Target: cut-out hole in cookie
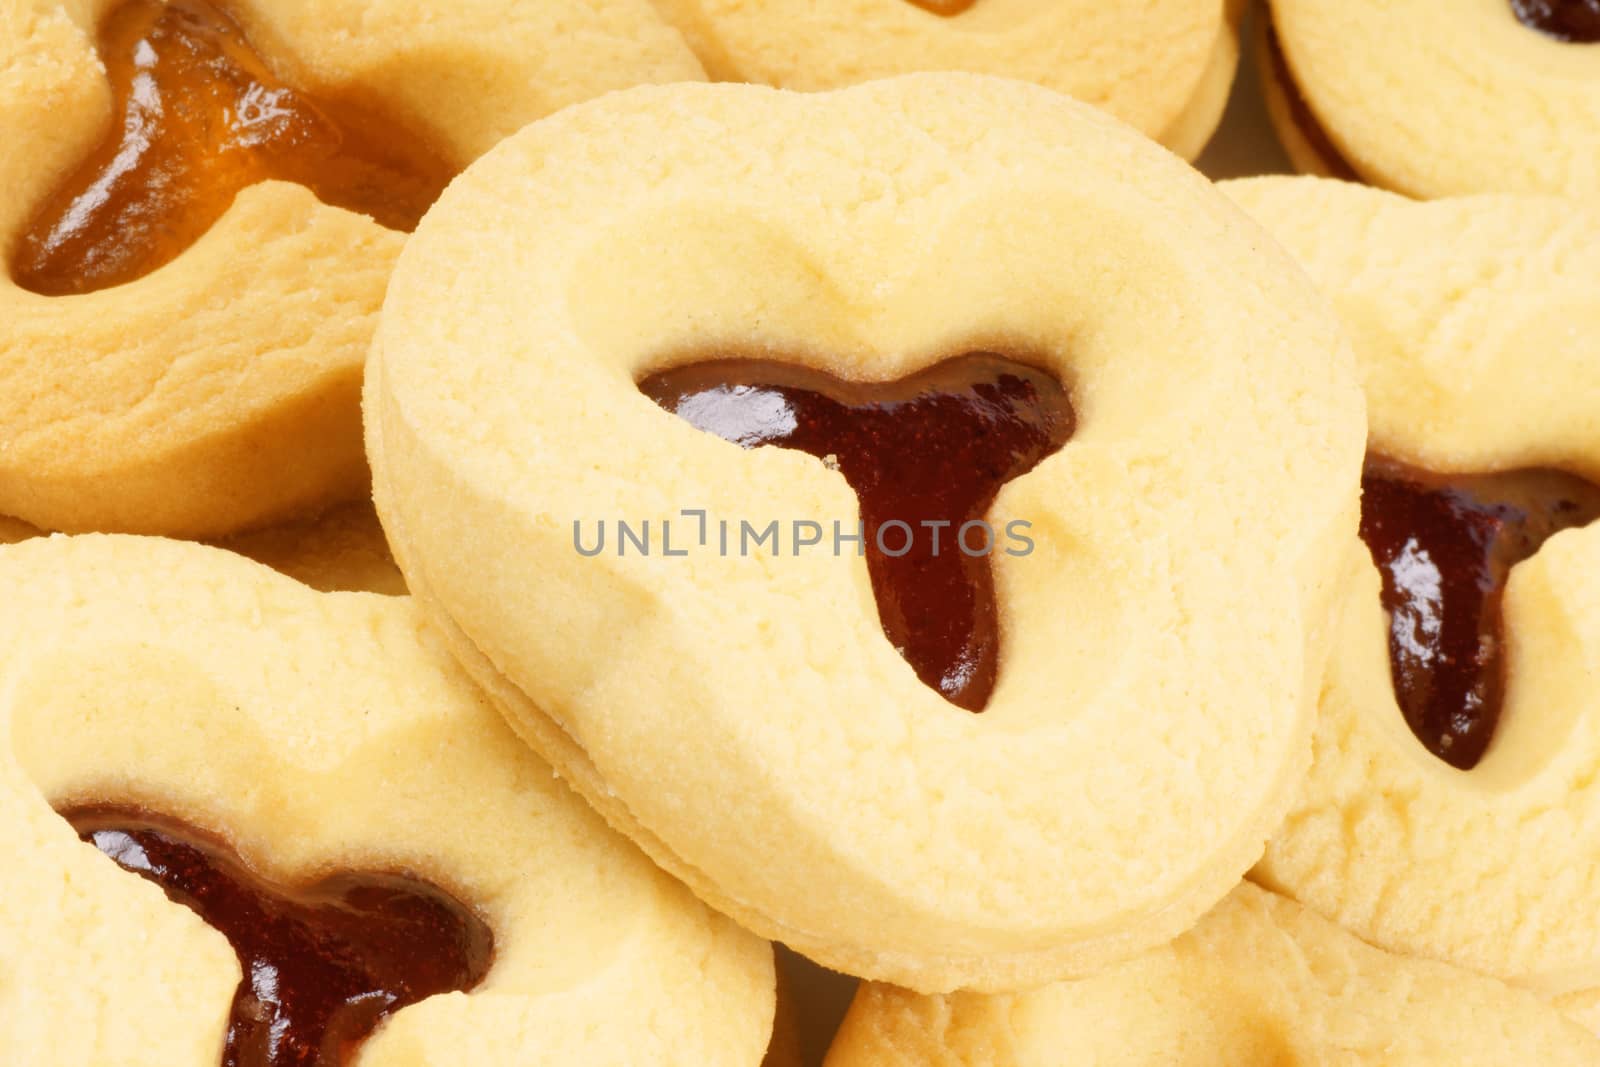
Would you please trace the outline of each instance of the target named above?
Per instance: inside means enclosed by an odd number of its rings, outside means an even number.
[[[437,888],[400,875],[337,874],[305,887],[284,888],[255,876],[217,837],[139,809],[76,805],[60,812],[80,835],[123,868],[152,881],[228,938],[237,954],[244,976],[234,996],[222,1067],[344,1067],[379,1022],[397,1010],[439,993],[470,990],[482,981],[494,955],[490,930],[479,918]]]
[[[1584,44],[1600,43],[1600,0],[1511,0],[1512,8],[1516,16],[1524,25],[1564,42]]]
[[[1000,488],[1060,449],[1075,430],[1075,416],[1065,387],[1049,373],[998,355],[978,352],[948,360],[897,382],[849,382],[792,364],[729,358],[691,364],[646,377],[638,386],[650,399],[702,430],[746,448],[771,445],[800,450],[823,459],[840,472],[859,497],[866,558],[884,632],[924,682],[959,707],[981,712],[992,692],[998,672],[999,631],[990,553],[1000,550],[988,527],[963,535],[968,523],[982,523]]]
[[[1504,698],[1506,673],[1502,610],[1503,593],[1511,568],[1534,555],[1553,534],[1600,520],[1600,487],[1568,474],[1546,469],[1479,475],[1439,475],[1378,458],[1369,458],[1364,475],[1361,531],[1382,576],[1395,694],[1411,730],[1430,751],[1451,766],[1467,771],[1480,762],[1493,736]]]
[[[325,203],[366,214],[388,228],[410,231],[453,175],[451,168],[427,149],[423,139],[358,105],[331,98],[315,98],[282,82],[255,51],[233,19],[202,0],[128,0],[105,18],[97,42],[113,95],[113,117],[106,136],[37,208],[13,252],[10,275],[19,286],[47,296],[86,293],[133,281],[167,264],[205,234],[246,187],[271,178],[306,186]]]

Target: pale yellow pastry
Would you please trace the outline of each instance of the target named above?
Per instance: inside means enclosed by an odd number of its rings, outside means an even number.
[[[395,564],[370,500],[342,505],[312,519],[296,521],[237,536],[218,543],[222,547],[251,558],[323,592],[346,591],[401,595],[406,592],[404,580]]]
[[[378,509],[412,591],[519,730],[612,822],[715,906],[834,969],[929,990],[1011,987],[1091,971],[1176,935],[1225,894],[1256,859],[1304,766],[1324,620],[1338,563],[1354,529],[1364,415],[1341,333],[1300,273],[1197,174],[1126,127],[1084,105],[1025,83],[944,73],[807,96],[737,85],[642,88],[566,111],[509,139],[455,183],[413,239],[395,275],[369,369],[366,405]],[[713,357],[776,359],[792,373],[829,373],[877,389],[987,345],[1063,385],[1079,418],[1070,442],[1003,487],[985,513],[994,529],[1031,522],[1034,550],[992,555],[1001,657],[987,708],[977,715],[935,691],[885,635],[866,561],[854,550],[718,549],[716,524],[812,522],[855,530],[862,511],[835,455],[733,445],[657,407],[635,381]],[[580,550],[600,520],[655,523],[656,553]],[[709,534],[690,552],[693,524],[683,509],[703,509]],[[676,549],[664,556],[660,522],[672,518]]]
[[[833,89],[892,75],[945,70],[999,75],[1031,81],[1103,107],[1189,159],[1199,154],[1219,122],[1239,59],[1238,18],[1243,5],[1232,0],[1161,0],[1135,5],[1076,0],[1041,3],[1030,0],[838,0],[654,0],[661,12],[680,28],[712,77],[803,90]]]
[[[253,559],[323,592],[346,591],[401,595],[407,591],[369,500],[340,505],[312,518],[296,520],[225,539],[218,546]],[[0,517],[0,545],[42,536],[41,531],[19,521]]]
[[[1503,707],[1478,763],[1462,770],[1457,739],[1415,732],[1402,712],[1412,688],[1391,655],[1389,602],[1404,623],[1413,609],[1386,600],[1382,550],[1357,546],[1321,708],[1312,773],[1259,868],[1260,878],[1384,948],[1454,962],[1555,996],[1594,1025],[1600,977],[1600,659],[1600,525],[1586,525],[1600,491],[1572,481],[1600,482],[1600,213],[1554,198],[1481,197],[1421,204],[1357,186],[1314,179],[1262,179],[1223,187],[1296,253],[1332,298],[1353,333],[1370,403],[1372,455],[1447,477],[1554,467],[1564,472],[1574,504],[1564,527],[1509,570],[1499,630],[1488,649],[1502,648]],[[1402,556],[1414,586],[1445,588],[1450,572],[1428,533],[1399,529],[1393,538],[1412,537]],[[1449,600],[1427,624],[1440,633],[1452,617]],[[1421,627],[1403,632],[1408,643],[1432,641]],[[1384,488],[1369,481],[1369,509]],[[1475,715],[1465,701],[1446,711]]]
[[[416,164],[425,174],[406,173],[404,204],[414,215],[449,174],[522,125],[567,104],[635,83],[702,77],[694,56],[644,0],[466,0],[441,6],[412,0],[374,5],[363,0],[242,0],[213,7],[201,0],[3,0],[0,11],[0,250],[0,510],[39,526],[215,537],[359,496],[365,490],[358,410],[361,368],[390,268],[405,236],[356,211],[324,204],[305,185],[274,179],[232,191],[251,177],[242,144],[313,142],[355,152],[350,131],[367,128],[363,150]],[[221,217],[165,249],[177,257],[148,269],[112,271],[122,256],[193,222],[211,198]],[[265,63],[271,85],[197,89],[171,74],[207,67],[217,55],[248,73]],[[190,121],[235,143],[229,153],[172,148]],[[148,175],[182,188],[194,174],[200,201],[166,208]],[[268,147],[260,177],[296,173]],[[115,240],[78,251],[78,232],[97,228]],[[355,180],[353,197],[389,195]],[[220,109],[208,126],[194,117],[208,106]],[[288,107],[289,88],[315,101]],[[333,183],[334,168],[301,164]],[[96,40],[118,44],[101,62]],[[105,64],[121,70],[115,94]],[[205,62],[183,59],[191,44]]]
[[[1196,168],[1215,181],[1248,176],[1295,173],[1296,168],[1281,145],[1269,112],[1264,82],[1258,64],[1245,63],[1240,66],[1223,117],[1215,134],[1194,162]],[[1261,16],[1257,12],[1243,24],[1246,40],[1259,38]]]
[[[1089,979],[1013,995],[921,997],[885,986],[863,986],[827,1059],[827,1067],[1319,1067],[1518,1067],[1535,1064],[1591,1065],[1600,1062],[1600,1042],[1528,992],[1443,964],[1398,956],[1379,950],[1290,901],[1245,882],[1194,928],[1175,941]]]
[[[359,1048],[362,1067],[429,1065],[759,1064],[774,1015],[771,948],[708,910],[611,831],[519,744],[425,628],[409,600],[360,594],[321,594],[220,549],[149,539],[92,536],[41,540],[0,550],[0,585],[7,607],[0,629],[0,815],[10,846],[0,873],[0,1062],[35,1067],[216,1067],[241,967],[221,932],[84,842],[53,808],[135,807],[219,836],[256,875],[287,885],[364,872],[400,872],[436,886],[488,927],[493,946],[486,976],[468,991],[433,996],[392,1013]],[[140,862],[139,849],[123,849],[118,862]]]
[[[1309,173],[1354,178],[1418,198],[1484,193],[1560,194],[1592,200],[1600,186],[1600,42],[1600,8],[1591,0],[1270,0],[1270,26],[1259,47],[1274,122],[1295,164]]]

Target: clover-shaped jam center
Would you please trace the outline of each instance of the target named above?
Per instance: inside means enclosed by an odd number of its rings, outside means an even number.
[[[388,874],[336,874],[308,886],[288,888],[262,880],[218,839],[173,820],[134,809],[86,805],[61,812],[81,836],[122,867],[155,883],[229,939],[244,975],[234,997],[222,1060],[223,1067],[343,1067],[384,1017],[435,994],[473,989],[486,975],[493,955],[491,931],[477,916],[438,889],[410,877]]]
[[[893,383],[849,382],[793,364],[733,359],[694,363],[650,376],[639,384],[645,395],[698,428],[747,448],[771,445],[806,451],[837,469],[857,494],[864,531],[861,540],[884,632],[924,682],[959,707],[978,712],[986,705],[997,678],[1000,630],[990,557],[997,552],[1025,555],[1033,540],[1019,530],[995,531],[985,517],[1003,484],[1026,473],[1066,443],[1076,426],[1073,409],[1063,384],[1046,372],[993,353],[969,353]]]
[[[1388,613],[1392,676],[1399,705],[1416,737],[1437,757],[1458,769],[1471,769],[1481,760],[1492,738],[1504,698],[1506,675],[1502,606],[1505,584],[1514,565],[1533,556],[1552,535],[1600,519],[1600,487],[1568,474],[1550,470],[1527,470],[1494,474],[1445,476],[1370,457],[1364,474],[1361,532],[1383,577],[1383,605]]]
[[[245,187],[264,180],[279,179],[304,185],[326,203],[366,214],[390,229],[411,230],[452,175],[449,167],[426,148],[424,140],[349,99],[314,98],[284,83],[255,52],[234,20],[201,0],[131,0],[111,12],[101,25],[98,45],[113,95],[113,119],[105,137],[42,201],[14,249],[10,273],[18,285],[46,296],[84,293],[133,281],[170,262],[207,232]]]
[[[1511,0],[1514,13],[1523,24],[1564,42],[1584,44],[1600,43],[1600,0]]]

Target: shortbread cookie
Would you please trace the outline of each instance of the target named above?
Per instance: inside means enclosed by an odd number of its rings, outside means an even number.
[[[0,1062],[38,1066],[209,1067],[225,1062],[340,1067],[357,1042],[363,1067],[406,1064],[759,1064],[772,1022],[774,973],[770,947],[711,912],[613,833],[513,737],[401,598],[318,593],[219,549],[163,541],[99,536],[41,540],[0,550],[0,585],[8,609],[0,628],[0,810],[12,848],[0,874]]]
[[[828,1058],[827,1067],[1229,1067],[1236,1065],[1294,1065],[1298,1067],[1415,1067],[1544,1064],[1591,1065],[1600,1061],[1600,1041],[1527,992],[1441,963],[1411,959],[1380,951],[1290,901],[1245,882],[1189,932],[1170,944],[1092,978],[1014,995],[923,997],[883,986],[863,986]]]
[[[1593,200],[1600,185],[1600,2],[1586,0],[1272,0],[1257,51],[1267,86],[1269,109],[1287,151],[1298,167],[1309,173],[1364,181],[1419,198],[1481,193],[1561,194]]]
[[[400,595],[406,592],[403,578],[395,564],[370,501],[362,501],[337,506],[313,518],[298,520],[235,536],[219,542],[218,546],[256,560],[323,592],[346,591]],[[14,543],[43,534],[25,523],[0,517],[0,544]]]
[[[834,89],[885,76],[944,70],[1000,75],[1031,81],[1100,106],[1189,158],[1198,155],[1219,122],[1238,62],[1238,20],[1242,5],[1232,0],[1160,0],[1135,6],[1068,0],[1042,5],[1031,0],[848,0],[822,4],[806,0],[655,0],[658,9],[680,28],[713,78],[804,90]]]
[[[315,518],[287,523],[228,539],[219,546],[252,558],[323,592],[349,591],[399,595],[406,593],[404,580],[395,564],[370,501],[361,501],[337,507]]]
[[[1260,867],[1262,879],[1387,949],[1445,960],[1538,989],[1579,1008],[1600,992],[1600,868],[1600,582],[1600,334],[1594,327],[1600,266],[1600,214],[1555,199],[1487,197],[1423,204],[1352,185],[1311,179],[1268,179],[1225,186],[1295,252],[1332,297],[1353,331],[1372,413],[1363,530],[1322,703],[1312,775]]]
[[[615,95],[523,130],[456,182],[402,256],[370,363],[366,411],[378,509],[410,587],[520,731],[613,822],[714,905],[835,969],[929,990],[1011,987],[1089,971],[1177,935],[1234,885],[1283,811],[1306,756],[1320,628],[1356,517],[1363,407],[1337,324],[1288,260],[1188,167],[1098,111],[1031,85],[967,75],[921,75],[815,96],[738,85],[664,87]]]
[[[408,230],[448,177],[506,134],[564,105],[634,83],[700,78],[699,64],[645,0],[563,0],[534,4],[473,0],[441,6],[409,0],[375,6],[362,0],[258,0],[215,8],[210,0],[15,0],[0,20],[0,237],[7,256],[0,280],[0,511],[49,529],[95,529],[214,537],[360,496],[365,486],[358,410],[361,368],[390,268]]]

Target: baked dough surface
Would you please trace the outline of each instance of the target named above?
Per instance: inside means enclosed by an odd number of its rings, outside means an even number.
[[[323,592],[368,592],[400,596],[406,592],[404,580],[392,558],[383,531],[369,500],[339,505],[315,517],[297,520],[224,539],[216,546],[244,555]],[[25,523],[0,516],[0,546],[47,535]]]
[[[39,536],[39,531],[25,523],[20,521],[0,516],[0,545],[14,543],[34,537]]]
[[[218,546],[242,554],[323,592],[347,591],[402,595],[406,592],[404,580],[393,560],[382,529],[370,501],[358,501],[336,507],[314,518],[292,522],[233,537]]]
[[[1344,613],[1322,699],[1312,770],[1292,812],[1267,849],[1258,877],[1392,951],[1446,960],[1560,997],[1592,1022],[1600,981],[1600,687],[1600,525],[1558,534],[1511,573],[1504,600],[1508,676],[1499,727],[1481,764],[1463,773],[1434,758],[1410,733],[1394,698],[1379,575],[1363,545],[1355,545]],[[1421,205],[1367,188],[1315,179],[1278,178],[1224,184],[1223,188],[1298,255],[1332,298],[1352,331],[1369,398],[1373,452],[1445,474],[1555,466],[1600,482],[1600,332],[1595,331],[1595,279],[1600,276],[1600,214],[1566,201],[1491,196]]]
[[[1271,0],[1271,16],[1298,88],[1340,153],[1367,182],[1423,199],[1482,193],[1562,194],[1592,201],[1600,184],[1600,53],[1595,46],[1564,43],[1520,24],[1509,0]]]
[[[528,739],[612,822],[719,909],[835,968],[927,990],[1011,987],[1093,970],[1181,933],[1254,863],[1305,762],[1323,629],[1338,564],[1354,534],[1364,415],[1344,342],[1330,313],[1283,256],[1189,168],[1094,109],[1026,84],[950,74],[914,76],[822,95],[731,85],[638,89],[573,109],[512,137],[455,183],[403,254],[369,366],[367,415],[378,508],[409,584],[459,655]],[[661,411],[633,385],[645,373],[713,353],[775,354],[842,377],[894,379],[954,353],[992,346],[1036,360],[1069,383],[1080,422],[1072,443],[1000,492],[989,521],[1031,520],[1036,551],[994,560],[1004,645],[997,690],[981,716],[954,708],[921,683],[883,636],[864,561],[853,553],[720,555],[713,544],[684,558],[578,554],[573,521],[662,519],[694,507],[731,522],[858,521],[854,493],[821,459],[781,449],[742,450]]]
[[[401,870],[423,877],[479,911],[495,933],[495,963],[477,990],[432,998],[392,1015],[362,1047],[363,1067],[433,1064],[718,1064],[757,1067],[773,1018],[773,963],[769,946],[707,909],[614,833],[519,743],[431,635],[408,599],[356,594],[321,594],[221,550],[149,539],[91,536],[36,540],[0,550],[0,581],[8,606],[0,627],[0,811],[10,845],[0,879],[0,1060],[9,1064],[216,1067],[239,967],[225,937],[83,843],[51,807],[84,802],[140,805],[225,834],[246,862],[280,882],[306,880],[337,870]]]
[[[875,78],[943,70],[1007,76],[1040,84],[1101,107],[1192,159],[1217,127],[1238,60],[1238,4],[1231,0],[1155,0],[1135,5],[1082,0],[980,0],[958,17],[940,17],[906,0],[654,0],[663,15],[680,29],[714,79],[751,82],[799,90],[836,89]]]
[[[21,289],[0,272],[0,510],[47,528],[215,537],[357,497],[365,488],[359,415],[360,373],[390,269],[404,238],[363,216],[321,204],[301,186],[269,181],[246,189],[214,228],[172,263],[132,283],[79,296],[45,297]],[[226,5],[255,44],[294,85],[365,93],[426,137],[446,160],[462,167],[517,127],[567,104],[635,83],[702,78],[700,65],[644,0],[561,0],[534,4],[465,0],[442,6],[419,0],[244,0]],[[101,137],[110,117],[110,92],[93,42],[100,19],[115,0],[6,0],[0,8],[0,123],[8,149],[0,157],[0,247],[10,247],[40,202]]]
[[[1401,957],[1379,950],[1287,899],[1244,882],[1196,927],[1172,943],[1095,977],[1010,996],[919,997],[884,986],[863,986],[826,1061],[828,1067],[1211,1067],[1277,1064],[1299,1067],[1439,1067],[1503,1067],[1526,1064],[1590,1065],[1600,1060],[1600,1041],[1526,991],[1444,964]]]

